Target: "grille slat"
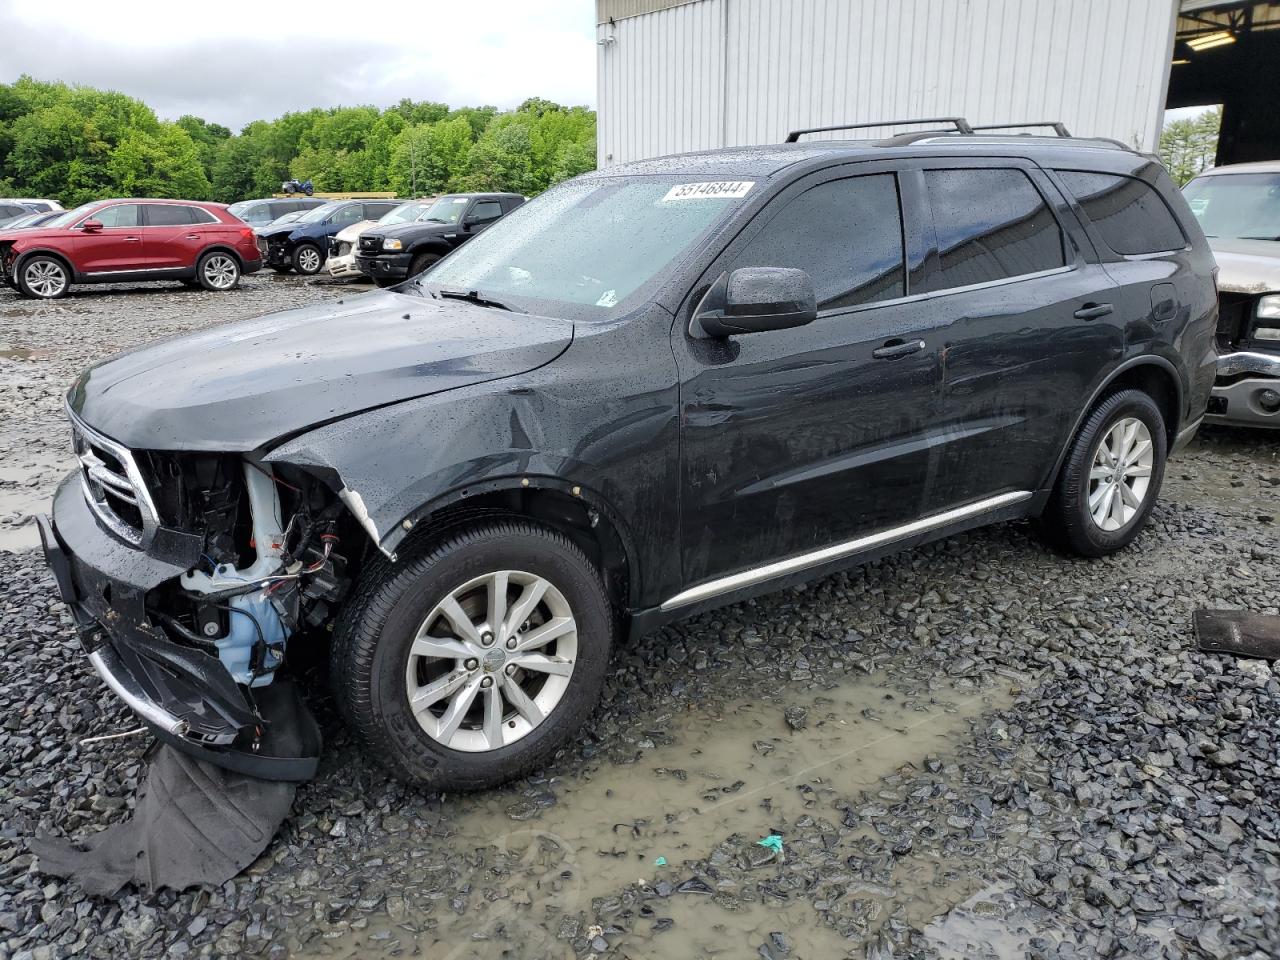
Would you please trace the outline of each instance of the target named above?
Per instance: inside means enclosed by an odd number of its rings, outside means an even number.
[[[68,411],[72,426],[74,450],[81,465],[81,477],[84,494],[89,507],[106,528],[131,545],[143,548],[149,543],[159,526],[157,514],[145,482],[130,451],[87,427]]]

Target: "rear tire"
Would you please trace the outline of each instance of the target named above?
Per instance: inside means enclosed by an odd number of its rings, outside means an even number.
[[[323,267],[325,260],[325,256],[318,246],[312,243],[301,243],[295,249],[292,255],[292,267],[300,274],[308,276],[317,274]]]
[[[207,290],[218,292],[228,291],[237,288],[241,278],[241,269],[238,260],[230,254],[223,251],[215,250],[203,254],[197,262],[196,279],[199,285]]]
[[[1159,493],[1165,467],[1167,439],[1166,426],[1160,408],[1146,392],[1130,388],[1106,396],[1088,416],[1073,441],[1040,525],[1049,542],[1082,556],[1094,558],[1111,554],[1127,546],[1145,526]]]
[[[600,575],[582,551],[562,534],[517,518],[504,517],[442,532],[410,560],[373,563],[339,620],[331,652],[331,676],[339,706],[366,754],[376,758],[398,779],[433,790],[482,789],[514,778],[546,762],[589,716],[603,687],[616,624]]]
[[[50,300],[60,298],[66,295],[71,285],[71,272],[64,262],[54,257],[45,255],[36,255],[23,260],[18,266],[16,273],[17,286],[20,292],[27,297]]]

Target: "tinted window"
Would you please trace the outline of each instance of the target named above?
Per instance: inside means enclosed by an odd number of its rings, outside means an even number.
[[[1062,231],[1046,202],[1023,171],[1006,169],[964,169],[960,170],[927,170],[924,175],[938,243],[939,267],[936,275],[926,281],[925,288],[932,291],[1010,278],[1065,266]]]
[[[146,205],[147,225],[155,226],[187,225],[193,222],[191,208],[185,206],[175,205],[148,204]]]
[[[199,224],[204,223],[220,223],[219,219],[209,211],[205,209],[197,207],[188,207],[193,223]]]
[[[819,309],[827,310],[897,297],[904,295],[903,234],[895,177],[890,173],[832,181],[814,187],[788,202],[734,258],[730,269],[752,266],[792,267],[805,270],[814,282]]]
[[[0,216],[5,218],[18,216],[28,212],[25,208],[18,205],[0,204]]]
[[[502,216],[502,210],[500,202],[496,200],[483,200],[476,203],[469,215],[469,221],[480,223],[491,222]]]
[[[398,202],[394,201],[385,202],[367,203],[364,206],[364,219],[370,219],[377,220],[393,210],[398,206]]]
[[[360,221],[363,217],[363,208],[361,204],[353,204],[343,207],[333,214],[331,222],[335,224],[346,225]]]
[[[1133,255],[1180,249],[1185,246],[1186,240],[1173,215],[1155,190],[1143,181],[1124,176],[1086,172],[1060,170],[1059,174],[1111,249],[1120,254]]]
[[[105,228],[117,227],[135,227],[139,225],[139,204],[120,204],[101,209],[91,215],[90,219],[95,219],[101,222]]]

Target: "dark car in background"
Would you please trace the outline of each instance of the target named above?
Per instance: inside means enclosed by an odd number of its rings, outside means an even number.
[[[429,789],[483,788],[547,761],[592,713],[619,638],[982,525],[1032,517],[1061,548],[1092,558],[1115,553],[1139,536],[1159,495],[1166,457],[1191,439],[1203,417],[1217,364],[1214,258],[1187,205],[1158,161],[1110,141],[975,135],[965,129],[850,142],[828,141],[721,150],[614,166],[555,186],[398,288],[266,316],[139,348],[89,368],[68,391],[67,406],[83,468],[65,479],[41,528],[47,556],[93,665],[153,731],[217,764],[259,763],[271,683],[291,669],[293,645],[326,645],[337,705],[365,755]]]
[[[359,236],[356,255],[356,266],[379,286],[388,286],[421,273],[444,256],[481,232],[524,203],[526,198],[515,193],[460,193],[440,196],[428,210],[411,223],[394,226],[372,228]]]
[[[284,273],[293,270],[304,275],[314,275],[322,269],[328,254],[328,239],[346,227],[363,220],[377,220],[401,204],[399,200],[357,200],[331,200],[306,212],[293,222],[260,228],[257,232],[266,265],[278,272]]]
[[[158,199],[118,199],[92,202],[62,213],[41,227],[0,232],[0,277],[25,296],[49,300],[64,296],[73,284],[173,280],[212,290],[230,290],[238,284],[242,274],[260,270],[261,262],[252,228],[230,214],[222,204]]]
[[[230,212],[252,226],[261,227],[268,225],[286,214],[313,209],[330,202],[322,198],[297,197],[285,199],[266,198],[262,199],[240,201],[227,206]]]

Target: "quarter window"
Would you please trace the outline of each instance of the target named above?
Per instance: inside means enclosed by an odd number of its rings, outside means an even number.
[[[104,228],[126,227],[137,227],[139,223],[139,204],[117,204],[99,210],[89,215],[86,219],[95,219],[102,223]]]
[[[1149,184],[1132,177],[1091,172],[1060,170],[1057,172],[1112,250],[1121,255],[1139,255],[1181,249],[1186,245],[1186,239],[1165,202]]]
[[[926,290],[941,290],[1006,279],[1062,267],[1066,264],[1062,230],[1047,203],[1023,171],[1011,169],[958,169],[954,170],[925,170],[924,175],[937,238],[938,270],[924,282]]]
[[[757,266],[787,267],[804,269],[813,281],[819,309],[826,311],[903,296],[905,291],[902,219],[894,174],[879,174],[832,181],[816,185],[785,204],[733,259],[730,269]]]

